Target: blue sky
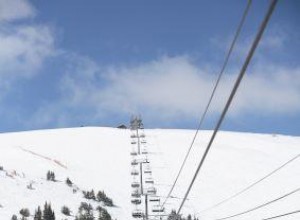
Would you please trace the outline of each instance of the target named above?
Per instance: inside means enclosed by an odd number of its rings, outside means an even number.
[[[195,128],[205,105],[237,25],[246,5],[246,1],[230,0],[225,2],[215,1],[137,1],[82,1],[78,0],[50,1],[0,0],[0,100],[1,132],[77,126],[83,125],[112,126],[128,122],[131,114],[141,114],[148,128]],[[299,56],[300,42],[299,15],[300,3],[296,0],[279,1],[279,2],[261,43],[248,70],[247,75],[221,129],[229,130],[300,135],[300,69]],[[205,123],[205,129],[212,129],[227,97],[256,31],[270,2],[268,0],[253,2],[242,33],[232,57]]]

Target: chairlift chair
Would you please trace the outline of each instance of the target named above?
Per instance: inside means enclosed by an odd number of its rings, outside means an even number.
[[[153,206],[152,211],[152,212],[157,213],[165,212],[164,211],[164,207],[163,207],[159,205],[155,205],[157,206]]]
[[[145,183],[154,184],[154,180],[151,178],[147,178],[145,181]]]
[[[130,154],[130,155],[135,156],[139,155],[138,154],[136,151],[132,151]]]
[[[160,202],[160,198],[156,197],[150,197],[149,200],[151,202]]]
[[[140,175],[139,174],[138,170],[135,170],[135,169],[131,171],[131,175],[134,176]]]
[[[134,159],[134,160],[131,161],[131,165],[137,165],[138,163],[138,161]]]
[[[131,203],[137,205],[141,204],[141,199],[137,198],[133,198],[131,201]]]
[[[139,190],[134,190],[131,194],[132,197],[136,198],[140,198],[141,197],[141,193],[140,195]]]
[[[157,191],[155,187],[149,187],[147,190],[147,194],[152,195],[156,195],[156,193]]]
[[[144,173],[147,174],[152,174],[152,171],[150,170],[145,170]]]
[[[132,182],[131,186],[134,188],[139,188],[140,186],[139,182]]]
[[[148,151],[144,150],[143,149],[141,153],[145,155],[146,154],[148,154]]]
[[[132,217],[137,218],[142,218],[143,216],[143,212],[141,210],[137,209],[132,212]]]

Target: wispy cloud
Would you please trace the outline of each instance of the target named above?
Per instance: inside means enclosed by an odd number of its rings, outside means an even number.
[[[0,75],[7,74],[18,74],[19,76],[30,75],[34,74],[39,68],[42,64],[45,58],[49,56],[54,53],[54,40],[51,32],[49,28],[45,26],[22,25],[22,26],[7,25],[0,29],[0,62],[1,70]]]
[[[116,114],[125,115],[140,112],[152,118],[162,118],[166,120],[176,120],[180,117],[197,118],[205,106],[214,83],[216,75],[198,66],[188,56],[171,57],[165,56],[153,61],[147,62],[134,66],[112,66],[104,68],[87,59],[77,59],[75,69],[67,73],[61,83],[62,97],[61,108],[93,109],[93,117],[99,118]],[[254,66],[245,79],[230,111],[230,117],[236,117],[247,113],[258,114],[297,114],[300,109],[300,103],[296,100],[300,100],[300,69],[278,66],[270,64],[265,66]],[[213,113],[220,112],[235,79],[235,74],[230,74],[224,78],[218,90],[211,109]]]
[[[0,21],[1,25],[0,30],[0,83],[1,96],[5,95],[5,92],[11,88],[15,79],[26,78],[34,76],[42,66],[45,59],[53,55],[55,49],[54,46],[54,35],[52,29],[45,25],[25,24],[27,23],[17,24],[12,21],[19,19],[26,19],[34,16],[35,12],[34,8],[30,5],[28,1],[18,0],[0,0]]]
[[[12,21],[20,19],[33,17],[35,14],[35,10],[27,0],[0,0],[0,22],[3,22]]]

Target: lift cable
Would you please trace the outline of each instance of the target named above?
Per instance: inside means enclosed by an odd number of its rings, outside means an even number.
[[[291,212],[279,215],[267,218],[261,219],[264,220],[269,220],[279,218],[286,216],[292,215],[295,214],[300,213],[300,210],[296,210],[296,211]]]
[[[217,133],[223,121],[231,103],[242,80],[248,66],[261,38],[274,9],[278,0],[272,0],[266,15],[261,25],[248,54],[241,70],[236,81],[229,97],[221,115],[218,121],[211,138],[208,144],[199,164],[194,175],[192,180],[184,197],[177,212],[177,214],[179,214],[186,200],[199,172],[210,149]]]
[[[202,128],[202,125],[207,113],[210,106],[213,98],[222,76],[228,63],[230,57],[240,33],[243,26],[252,2],[252,0],[248,0],[248,1],[247,5],[243,13],[242,18],[239,24],[232,42],[230,46],[229,50],[226,56],[222,67],[215,84],[211,94],[208,102],[202,115],[196,131],[193,138],[189,148],[186,154],[178,173],[172,186],[162,206],[164,206],[167,201],[170,197],[171,193],[172,193],[180,175],[186,162],[191,150],[193,146],[200,129]]]
[[[246,187],[240,191],[227,198],[212,206],[200,212],[200,213],[204,213],[205,212],[213,209],[229,201],[238,196],[247,191],[256,185],[274,174],[292,162],[300,157],[300,154],[299,154],[294,157],[286,162],[282,165],[277,168],[263,177]]]
[[[255,207],[239,213],[229,216],[216,219],[214,220],[223,220],[228,219],[239,216],[249,213],[264,207],[269,205],[280,200],[292,195],[293,194],[294,194],[300,191],[300,188],[297,188],[297,189],[290,192],[284,195],[272,200],[260,205]]]

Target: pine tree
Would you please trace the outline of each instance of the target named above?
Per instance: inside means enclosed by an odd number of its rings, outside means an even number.
[[[43,220],[55,220],[55,214],[51,207],[51,204],[47,204],[47,201],[44,206],[43,215]]]
[[[93,207],[91,205],[84,202],[82,202],[79,208],[79,214],[76,218],[76,219],[81,220],[93,220],[95,219],[93,213]]]
[[[98,220],[111,220],[111,216],[110,215],[105,208],[103,208],[99,206],[98,205],[97,209],[99,213]]]
[[[97,201],[102,202],[105,204],[103,205],[110,206],[114,206],[112,199],[108,197],[107,196],[104,191],[99,191],[97,194]]]
[[[53,171],[51,174],[51,180],[54,181],[55,181],[55,173]]]
[[[51,171],[49,171],[48,170],[47,175],[46,177],[48,181],[55,181],[53,182],[57,181],[55,179],[55,173]]]
[[[21,209],[19,213],[22,215],[22,219],[25,219],[25,217],[29,217],[30,215],[30,213],[28,209],[26,208],[22,208],[24,209]]]
[[[37,207],[39,208],[35,211],[34,220],[42,220],[42,212],[40,206]]]
[[[70,216],[71,214],[70,210],[67,206],[63,206],[61,212],[65,215]]]
[[[68,178],[66,179],[66,183],[68,186],[72,186],[73,185],[72,181]]]
[[[49,170],[47,173],[47,180],[50,181],[51,179],[51,172]]]
[[[181,220],[181,217],[177,214],[175,210],[172,210],[167,219],[170,220]]]
[[[90,199],[95,200],[96,200],[95,194],[93,189],[90,193]]]
[[[11,219],[12,220],[18,220],[17,216],[14,214]]]

